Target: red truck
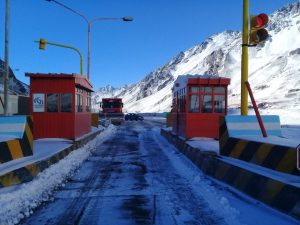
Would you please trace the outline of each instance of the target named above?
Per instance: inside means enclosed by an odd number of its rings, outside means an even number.
[[[105,118],[110,119],[112,124],[118,125],[122,123],[124,120],[124,115],[122,111],[123,106],[122,99],[123,98],[102,98],[102,102],[100,104],[100,108],[101,106],[102,110],[99,114],[99,118]]]

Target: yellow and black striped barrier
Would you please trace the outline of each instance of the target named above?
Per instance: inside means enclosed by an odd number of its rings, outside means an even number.
[[[75,141],[74,142],[71,146],[55,154],[50,157],[40,161],[32,163],[20,168],[4,174],[0,175],[0,187],[5,187],[31,181],[38,173],[44,170],[50,166],[56,163],[60,160],[67,156],[71,152],[81,147],[89,141],[96,137],[101,131],[100,130],[98,131],[93,133],[79,140]]]
[[[290,174],[296,175],[300,175],[300,173],[297,167],[297,155],[296,146],[291,146],[280,144],[275,144],[263,142],[265,140],[260,141],[248,140],[243,136],[239,136],[237,135],[233,136],[229,133],[233,130],[232,129],[239,126],[228,126],[227,116],[220,119],[220,137],[219,141],[220,147],[220,155],[226,156],[234,158],[255,164],[274,170]],[[244,122],[240,125],[243,126]],[[283,141],[287,141],[284,138]]]
[[[0,136],[5,137],[0,143],[0,163],[3,163],[20,158],[28,156],[33,155],[33,124],[31,116],[0,116]]]
[[[204,152],[187,144],[184,140],[167,130],[161,129],[161,135],[165,137],[170,143],[174,145],[207,175],[223,182],[235,188],[257,200],[266,204],[288,215],[300,220],[300,188],[283,182],[274,178],[266,176],[268,175],[259,174],[257,168],[256,170],[252,170],[247,167],[243,167],[239,164],[234,164],[224,157]]]

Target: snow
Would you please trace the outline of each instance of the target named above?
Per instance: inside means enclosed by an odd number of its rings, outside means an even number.
[[[0,142],[4,142],[10,140],[18,139],[18,137],[14,135],[0,135]]]
[[[300,126],[286,125],[284,126],[282,126],[282,135],[283,137],[295,140],[300,140]]]
[[[270,136],[265,138],[261,136],[239,136],[235,138],[238,138],[265,143],[269,143],[271,144],[292,147],[296,148],[300,143],[300,126],[294,126],[291,125],[287,126],[283,126],[281,130],[282,130],[282,133],[283,137]],[[204,152],[209,152],[219,154],[219,141],[216,140],[212,138],[200,137],[196,137],[194,138],[188,139],[186,142],[187,144]],[[172,131],[172,128],[163,128],[167,131]]]
[[[36,161],[46,159],[59,152],[66,148],[70,147],[73,143],[73,141],[68,139],[52,138],[46,138],[42,139],[38,139],[33,142],[33,150],[34,154],[31,156],[24,157],[14,160],[1,164],[0,165],[0,176],[9,172],[23,167],[26,165],[36,162]],[[92,127],[92,128],[91,132],[87,133],[87,134],[80,137],[81,138],[76,139],[77,141],[97,131],[105,129],[103,127],[99,127],[99,128]],[[0,142],[2,138],[5,142],[5,139],[6,135],[0,135]]]
[[[188,140],[187,143],[188,144],[193,147],[196,148],[200,149],[203,152],[213,152],[217,154],[219,154],[219,141],[216,140],[211,138],[197,137],[198,138],[193,138]]]
[[[36,162],[36,161],[46,159],[68,147],[72,146],[72,141],[65,139],[42,139],[34,141],[33,146],[34,150],[34,154],[31,156],[24,157],[14,160],[1,164],[0,165],[0,176],[5,174],[9,172],[23,167],[29,164]]]
[[[74,174],[76,170],[89,156],[95,149],[95,147],[103,142],[111,136],[115,132],[116,128],[114,126],[110,126],[91,141],[83,147],[72,152],[66,157],[39,174],[33,181],[19,185],[0,189],[0,224],[10,225],[18,223],[22,218],[30,216],[35,208],[44,202],[51,200],[51,195],[58,187],[63,186],[66,179]],[[51,149],[51,142],[47,144],[47,149]],[[52,146],[54,150],[57,146]]]
[[[276,12],[271,16],[270,29],[271,38],[261,46],[249,49],[249,80],[254,93],[257,103],[264,103],[267,107],[260,107],[261,115],[280,115],[281,123],[284,124],[282,131],[284,137],[293,140],[293,146],[299,145],[300,135],[300,98],[299,83],[300,55],[291,53],[300,47],[299,30],[299,13],[281,10],[282,13]],[[235,112],[240,104],[240,72],[241,38],[239,32],[223,32],[213,36],[206,41],[185,51],[164,66],[156,70],[139,83],[113,91],[112,96],[123,97],[126,112],[157,112],[170,111],[172,99],[172,89],[174,81],[179,75],[190,74],[207,74],[211,73],[231,78],[231,84],[229,88],[229,103],[230,111]],[[249,224],[279,225],[292,224],[299,224],[299,222],[257,202],[234,189],[222,183],[207,177],[194,165],[160,136],[156,129],[155,137],[166,155],[179,173],[183,175],[195,191],[202,195],[212,209],[222,215],[230,225]],[[116,132],[116,127],[110,125],[93,140],[42,172],[31,182],[0,189],[0,224],[10,225],[18,223],[22,218],[30,216],[35,208],[45,202],[53,200],[53,192],[60,187],[65,185],[66,179],[74,174],[80,166],[92,153],[97,145],[103,142]],[[33,157],[26,157],[0,165],[1,174],[24,165],[49,156],[71,145],[68,140],[59,140],[39,140],[34,143],[35,152]],[[221,157],[221,160],[246,168],[255,172],[281,180],[295,186],[300,187],[298,177],[276,173],[270,170],[231,158]],[[205,151],[219,152],[218,142],[212,139],[203,138],[199,137],[189,140],[187,144]],[[100,98],[101,93],[95,93],[93,104],[96,105]],[[8,140],[9,136],[1,136],[0,140]],[[237,193],[238,199],[234,194],[230,194],[224,186],[233,193]],[[276,139],[270,138],[272,143],[278,143]],[[182,217],[190,217],[187,211]],[[215,183],[221,184],[219,188],[214,187]],[[107,92],[107,97],[111,97],[111,92]],[[262,138],[252,137],[254,141]],[[279,143],[284,143],[283,139],[279,139]],[[250,109],[250,113],[255,114]]]
[[[227,186],[233,193],[237,193],[238,198],[226,191],[223,187],[226,185],[213,179],[211,183],[204,174],[193,164],[174,147],[169,145],[161,136],[157,135],[158,143],[162,143],[164,152],[169,158],[174,167],[191,183],[195,191],[199,192],[206,200],[210,207],[220,214],[226,219],[226,224],[235,225],[257,224],[272,225],[297,224],[299,222],[270,208],[261,203],[259,203],[246,195],[228,186]],[[217,189],[214,184],[216,181],[221,186]]]
[[[241,224],[238,218],[239,212],[236,208],[232,207],[226,197],[225,197],[215,190],[211,185],[204,177],[202,173],[199,174],[199,170],[195,167],[194,167],[192,163],[184,157],[181,157],[184,155],[179,154],[177,149],[166,142],[167,141],[157,134],[155,137],[157,141],[162,147],[161,147],[170,160],[176,170],[186,178],[191,184],[193,189],[197,192],[201,193],[201,196],[205,198],[206,201],[212,209],[222,215],[223,218],[225,218],[226,223],[232,225],[237,225]]]
[[[214,187],[217,181],[211,182],[204,174],[174,147],[167,142],[159,133],[159,128],[154,128],[153,133],[155,139],[178,173],[182,175],[190,184],[194,191],[203,197],[212,209],[225,219],[226,224],[235,225],[246,224],[250,225],[259,224],[262,220],[265,225],[274,225],[297,224],[295,220],[269,208],[238,192],[238,198],[230,193],[237,190],[227,191],[221,183],[219,188]],[[31,182],[0,189],[0,224],[10,225],[18,223],[22,218],[31,216],[35,208],[45,202],[54,200],[53,193],[60,187],[65,185],[67,178],[75,174],[80,165],[91,155],[95,148],[109,138],[115,133],[117,128],[111,124],[93,140],[78,150],[72,152],[66,157],[42,172]],[[35,153],[43,155],[47,153],[55,151],[70,145],[70,141],[62,139],[41,139],[34,144],[41,150]],[[208,138],[195,138],[188,141],[188,143],[206,150],[212,150],[217,151],[216,141]],[[258,167],[246,165],[246,163],[235,160],[222,157],[222,160],[231,162],[263,174],[271,172],[266,169],[258,169]],[[281,178],[295,186],[299,186],[298,179],[293,176],[284,176]],[[185,215],[182,211],[180,217],[184,222],[190,216],[187,211]],[[157,117],[149,117],[150,121],[157,121],[161,122],[165,118]],[[142,132],[144,128],[140,128],[137,132]],[[298,133],[296,135],[300,134],[299,130],[295,129]],[[288,133],[293,134],[290,129]],[[123,187],[127,187],[125,183]],[[277,173],[276,178],[279,178]]]
[[[247,136],[237,136],[235,137],[241,139],[245,140],[256,141],[262,143],[266,143],[275,145],[279,145],[284,146],[296,148],[300,143],[299,139],[297,140],[296,140],[285,138],[274,136],[270,136],[266,137],[254,135],[249,135]]]

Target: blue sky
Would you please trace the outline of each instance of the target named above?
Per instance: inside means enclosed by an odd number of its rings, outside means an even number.
[[[213,34],[227,30],[241,30],[242,25],[242,6],[243,0],[212,0],[208,1],[200,0],[58,0],[91,19],[100,17],[105,18],[130,16],[134,17],[134,22],[112,21],[98,21],[92,26],[91,39],[91,81],[95,90],[108,84],[118,87],[127,84],[137,83],[152,71],[165,64],[180,52],[202,42]],[[79,56],[71,50],[52,46],[46,46],[46,51],[38,50],[38,44],[33,41],[43,37],[48,41],[74,46],[82,52],[84,59],[84,70],[86,75],[87,56],[87,26],[83,19],[58,5],[44,0],[10,0],[11,4],[10,33],[10,64],[18,79],[28,84],[29,80],[24,76],[24,72],[39,73],[79,73]],[[250,14],[258,14],[264,12],[269,14],[288,3],[293,3],[297,0],[250,0]],[[5,0],[0,0],[0,58],[4,59],[4,34]]]

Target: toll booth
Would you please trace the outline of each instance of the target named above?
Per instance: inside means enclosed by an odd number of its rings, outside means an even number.
[[[173,120],[172,121],[172,130],[178,135],[188,139],[195,137],[219,138],[219,117],[227,114],[227,89],[231,79],[217,76],[201,75],[185,75],[183,76],[179,76],[175,82],[172,90],[173,94],[172,111]]]
[[[91,98],[92,86],[88,80],[84,76],[76,74],[56,74],[26,73],[25,76],[30,77],[30,114],[33,118],[34,128],[34,139],[45,138],[58,138],[75,139],[91,131]]]

